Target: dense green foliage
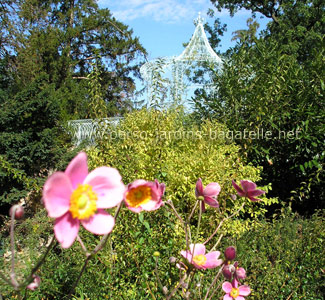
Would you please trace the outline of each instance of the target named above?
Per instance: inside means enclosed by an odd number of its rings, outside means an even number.
[[[323,100],[325,87],[324,80],[324,2],[316,1],[295,1],[294,5],[289,1],[219,1],[215,3],[218,9],[227,8],[232,14],[242,8],[250,9],[254,13],[258,12],[272,19],[267,28],[258,39],[255,35],[258,23],[251,18],[248,23],[249,29],[237,31],[234,37],[238,39],[237,46],[228,51],[222,74],[215,74],[215,84],[218,88],[216,94],[208,94],[205,90],[197,91],[195,101],[199,117],[216,118],[227,125],[237,142],[242,146],[250,161],[259,166],[263,166],[262,179],[266,182],[271,182],[273,187],[273,195],[287,200],[294,198],[296,207],[305,212],[324,207],[325,196],[322,187],[324,180],[324,125],[325,109]]]
[[[226,127],[216,122],[206,122],[199,127],[181,112],[176,109],[167,111],[143,110],[128,114],[117,127],[109,129],[100,140],[96,148],[88,150],[89,162],[92,168],[102,165],[107,165],[115,167],[120,171],[125,184],[129,183],[136,179],[157,180],[166,184],[166,197],[172,200],[182,213],[189,213],[195,201],[194,189],[197,178],[202,178],[204,186],[211,182],[218,182],[222,188],[219,197],[221,215],[231,213],[240,207],[242,203],[241,199],[234,200],[230,197],[234,192],[231,182],[232,179],[239,180],[246,178],[256,182],[260,179],[259,175],[260,169],[245,164],[245,160],[239,156],[239,147],[222,135],[227,131]],[[237,226],[236,231],[238,233],[245,230],[262,215],[267,211],[266,206],[277,202],[277,199],[265,199],[259,206],[248,202],[241,213],[251,215],[251,219],[245,221]],[[207,213],[212,223],[220,217],[220,213],[210,209]],[[271,186],[263,187],[267,191]]]
[[[139,76],[138,68],[144,57],[145,51],[136,38],[132,37],[132,30],[112,17],[109,9],[100,9],[95,1],[90,0],[74,1],[38,1],[30,0],[18,1],[4,0],[0,6],[0,114],[0,207],[5,203],[12,203],[24,198],[31,189],[40,190],[39,177],[47,176],[48,171],[67,161],[63,155],[72,147],[65,133],[65,121],[73,119],[105,117],[122,114],[130,109],[129,97],[135,91],[134,78]],[[76,152],[66,155],[70,159]]]
[[[93,65],[96,59],[101,68],[101,86],[105,102],[110,109],[107,113],[112,115],[118,114],[129,105],[125,99],[132,94],[135,88],[134,81],[131,76],[139,77],[138,67],[143,61],[145,51],[136,38],[132,37],[132,31],[127,26],[113,18],[108,9],[100,9],[95,1],[91,0],[71,1],[43,1],[26,0],[22,1],[4,1],[1,6],[3,16],[0,20],[1,24],[1,45],[0,60],[5,59],[8,63],[8,67],[14,80],[12,90],[22,89],[43,72],[48,74],[50,82],[67,97],[65,105],[61,104],[68,114],[77,118],[84,118],[88,116],[87,111],[82,110],[83,103],[88,101],[87,94],[87,78],[93,69]]]
[[[269,299],[286,300],[291,295],[292,299],[322,300],[325,292],[323,268],[324,264],[323,245],[325,236],[324,227],[324,216],[320,214],[306,220],[286,213],[285,216],[271,222],[263,221],[260,226],[239,237],[225,237],[218,249],[222,252],[229,244],[237,247],[237,258],[241,266],[248,270],[245,282],[251,286],[253,292],[247,299]],[[184,245],[183,240],[178,239],[173,220],[164,207],[153,214],[162,220],[163,227],[158,230],[158,224],[153,223],[143,224],[151,218],[151,214],[139,215],[124,210],[109,244],[91,261],[76,292],[76,299],[152,299],[152,294],[158,299],[162,299],[162,293],[158,286],[153,270],[155,266],[153,252],[159,250],[161,254],[159,258],[159,274],[164,285],[172,287],[172,282],[178,279],[178,270],[169,261],[170,256],[180,258],[179,252]],[[28,299],[64,299],[80,269],[84,254],[76,242],[70,249],[63,251],[59,246],[55,247],[38,274],[42,277],[42,285],[34,292],[28,291]],[[18,226],[19,253],[18,258],[26,260],[18,265],[19,272],[25,273],[32,265],[32,261],[38,257],[53,230],[44,209],[31,219],[27,219]],[[216,270],[206,270],[198,273],[197,280],[201,282],[200,292],[203,293],[205,284],[211,282]],[[81,236],[88,245],[97,243],[98,239],[82,229]],[[4,296],[12,294],[6,285],[1,285],[0,292]],[[10,264],[7,254],[0,264],[8,271]],[[4,244],[2,252],[6,255],[9,244]],[[1,232],[1,241],[8,233]],[[224,295],[220,288],[217,295]],[[26,259],[29,255],[32,260]],[[199,274],[208,275],[203,277]],[[28,234],[28,239],[24,238]]]
[[[0,188],[2,192],[0,196],[0,203],[17,201],[26,195],[32,189],[37,185],[34,179],[44,173],[48,167],[55,164],[65,151],[63,132],[58,123],[60,110],[59,105],[55,97],[53,85],[49,85],[46,76],[41,76],[23,90],[15,95],[12,99],[3,99],[0,103],[0,152],[1,156],[0,171]],[[19,172],[22,176],[18,176]]]

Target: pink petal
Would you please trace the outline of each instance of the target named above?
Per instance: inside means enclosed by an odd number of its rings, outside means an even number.
[[[246,285],[243,285],[239,286],[239,295],[242,296],[248,296],[251,292],[250,287]]]
[[[231,283],[226,281],[226,282],[223,283],[222,286],[223,291],[227,293],[230,293],[233,287]]]
[[[164,203],[161,201],[154,201],[153,200],[149,201],[149,202],[142,205],[141,206],[144,210],[148,211],[152,211],[157,209]]]
[[[250,200],[254,202],[261,201],[263,200],[261,199],[249,196],[247,196]]]
[[[68,210],[70,205],[70,197],[73,191],[70,180],[65,173],[61,172],[56,172],[48,178],[44,185],[43,190],[43,196],[44,204],[49,216],[55,218],[60,217],[65,214]]]
[[[138,179],[132,182],[133,183],[128,184],[127,189],[129,190],[135,188],[139,186],[148,184],[149,182],[145,180],[141,179]]]
[[[196,198],[200,197],[198,196],[203,196],[203,191],[204,193],[203,186],[201,178],[200,177],[197,181],[195,191]]]
[[[236,184],[234,180],[232,180],[232,184],[233,186],[236,190],[239,196],[243,197],[245,196],[245,192]]]
[[[246,194],[250,197],[256,197],[261,195],[265,193],[265,191],[261,190],[252,190],[254,191],[250,191]]]
[[[114,207],[120,203],[123,199],[125,190],[125,187],[121,180],[121,176],[117,170],[113,168],[105,167],[99,167],[94,170],[88,174],[84,181],[84,183],[92,186],[94,191],[97,193],[98,199],[96,203],[97,208],[109,208]]]
[[[223,300],[233,300],[233,298],[229,295],[231,294],[226,294],[225,296],[224,294]]]
[[[92,233],[96,234],[101,235],[107,234],[111,232],[115,224],[115,219],[109,214],[106,211],[102,210],[98,210],[96,214],[91,217],[87,220],[81,220],[81,222],[84,228]]]
[[[82,184],[88,173],[87,157],[86,153],[82,152],[81,152],[70,162],[65,171],[65,174],[70,178],[72,185],[73,189],[76,189],[78,184]]]
[[[245,300],[245,298],[239,295],[239,296],[236,297],[236,300]]]
[[[39,276],[33,275],[34,280],[32,280],[34,281],[30,283],[26,288],[33,291],[37,288],[39,287],[41,281]]]
[[[242,279],[246,278],[246,272],[244,268],[240,267],[241,268],[237,268],[236,271],[236,275],[238,279]]]
[[[143,208],[141,206],[135,207],[129,206],[127,203],[127,202],[124,203],[127,205],[128,209],[135,213],[139,213],[143,211]]]
[[[256,189],[256,184],[253,182],[249,180],[242,180],[240,181],[242,186],[242,187],[245,192],[251,191]]]
[[[182,256],[190,262],[192,261],[192,256],[190,252],[188,251],[183,250],[180,252]]]
[[[218,201],[211,197],[207,196],[204,197],[204,202],[210,206],[213,207],[219,207],[219,205]]]
[[[159,194],[159,198],[160,198],[164,195],[165,189],[165,184],[163,183],[159,183],[157,179],[155,179],[156,189],[157,189]]]
[[[205,255],[207,259],[206,263],[202,266],[205,268],[209,268],[207,269],[214,268],[221,265],[223,263],[222,259],[218,259],[220,255],[220,252],[218,251],[214,251]]]
[[[205,253],[205,245],[203,244],[190,244],[190,252],[191,254],[192,252],[193,256],[200,255],[204,255]],[[194,252],[193,254],[193,250],[194,248]]]
[[[77,236],[79,229],[79,220],[77,219],[73,219],[69,211],[68,213],[67,213],[61,217],[56,219],[55,221],[54,228],[55,235],[57,239],[60,243],[63,248],[68,248],[72,245],[74,241]]]
[[[218,183],[212,182],[213,183],[209,183],[204,190],[204,196],[207,196],[214,197],[218,195],[220,193],[221,189],[220,185]]]

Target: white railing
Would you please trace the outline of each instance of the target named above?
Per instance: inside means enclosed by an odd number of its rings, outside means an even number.
[[[106,125],[117,125],[122,118],[123,117],[109,117],[111,118],[106,118],[99,120],[88,119],[74,120],[68,121],[68,132],[72,137],[72,141],[76,146],[81,144],[81,142],[85,142],[89,144],[93,144],[100,133],[99,130],[103,131],[107,129]]]

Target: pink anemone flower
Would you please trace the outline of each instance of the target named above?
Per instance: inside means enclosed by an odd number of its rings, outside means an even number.
[[[234,283],[227,282],[227,281],[223,283],[222,288],[225,293],[223,300],[230,300],[234,299],[239,300],[244,300],[246,299],[242,296],[248,296],[251,292],[250,287],[246,285],[242,285],[238,287],[238,283],[235,279],[233,282]]]
[[[206,250],[204,244],[191,244],[190,246],[190,250],[187,251],[183,250],[181,251],[181,255],[188,260],[189,263],[193,264],[195,268],[200,269],[209,269],[214,268],[221,265],[223,263],[222,259],[218,259],[220,255],[220,251],[213,251],[209,253],[205,254]]]
[[[219,203],[216,199],[220,192],[221,188],[219,184],[214,182],[210,183],[204,188],[203,187],[202,180],[200,177],[197,181],[195,191],[196,198],[203,197],[203,201],[201,203],[202,210],[204,213],[205,209],[205,203],[212,207],[219,207]]]
[[[26,288],[33,291],[39,287],[40,285],[40,281],[41,283],[40,277],[36,275],[31,276],[35,279],[26,287]]]
[[[45,183],[43,190],[43,200],[49,216],[56,219],[54,225],[55,236],[63,248],[68,248],[72,245],[78,234],[79,228],[81,223],[85,229],[95,234],[102,235],[110,233],[115,225],[115,219],[103,209],[106,208],[112,208],[119,204],[123,199],[125,187],[121,180],[121,176],[116,169],[107,167],[101,167],[97,168],[88,174],[87,156],[85,152],[81,152],[71,161],[64,172],[56,172],[49,177]]]
[[[158,209],[159,207],[163,205],[162,199],[165,189],[165,184],[161,184],[156,180],[153,182],[140,179],[129,184],[125,192],[124,198],[126,206],[132,211],[138,213],[142,211],[142,210],[151,211]]]
[[[257,201],[261,201],[261,199],[255,198],[265,193],[265,191],[257,189],[256,188],[256,184],[253,182],[249,180],[242,180],[240,181],[242,188],[237,185],[234,180],[232,180],[232,184],[238,193],[238,195],[242,197],[246,197],[250,199],[250,200],[254,202]]]

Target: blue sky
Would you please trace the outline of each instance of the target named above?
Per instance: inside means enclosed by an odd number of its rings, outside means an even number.
[[[160,57],[179,56],[184,51],[183,43],[188,43],[195,29],[193,22],[198,16],[199,11],[204,19],[211,24],[215,20],[207,16],[208,9],[214,7],[209,0],[99,0],[98,3],[101,8],[108,8],[116,19],[129,26],[134,32],[134,36],[139,37],[140,42],[148,52],[148,61]],[[231,41],[233,32],[237,30],[247,28],[246,21],[252,14],[248,11],[242,10],[236,13],[235,17],[230,17],[229,12],[225,10],[215,14],[220,20],[222,24],[227,24],[227,31],[221,39],[221,46],[216,50],[222,53],[231,47],[237,42]],[[257,15],[260,26],[260,30],[264,29],[269,20],[266,18],[261,18]],[[136,78],[135,81],[138,92],[144,87],[145,83]],[[146,98],[146,94],[138,97],[136,101]]]
[[[134,35],[139,37],[141,43],[147,50],[149,59],[166,56],[172,56],[181,54],[183,50],[183,43],[189,42],[195,28],[193,22],[200,12],[206,21],[212,23],[212,19],[206,15],[207,10],[213,7],[209,0],[99,0],[98,3],[100,7],[109,9],[118,20],[128,25],[134,30]],[[231,40],[233,31],[247,28],[246,21],[251,15],[249,11],[239,11],[232,19],[229,15],[228,11],[224,10],[215,15],[220,18],[221,22],[227,24],[227,32],[221,39],[221,46],[218,50],[224,52],[230,47],[236,45]],[[258,21],[261,25],[260,29],[263,29],[268,21],[266,18],[262,19],[258,18]]]

